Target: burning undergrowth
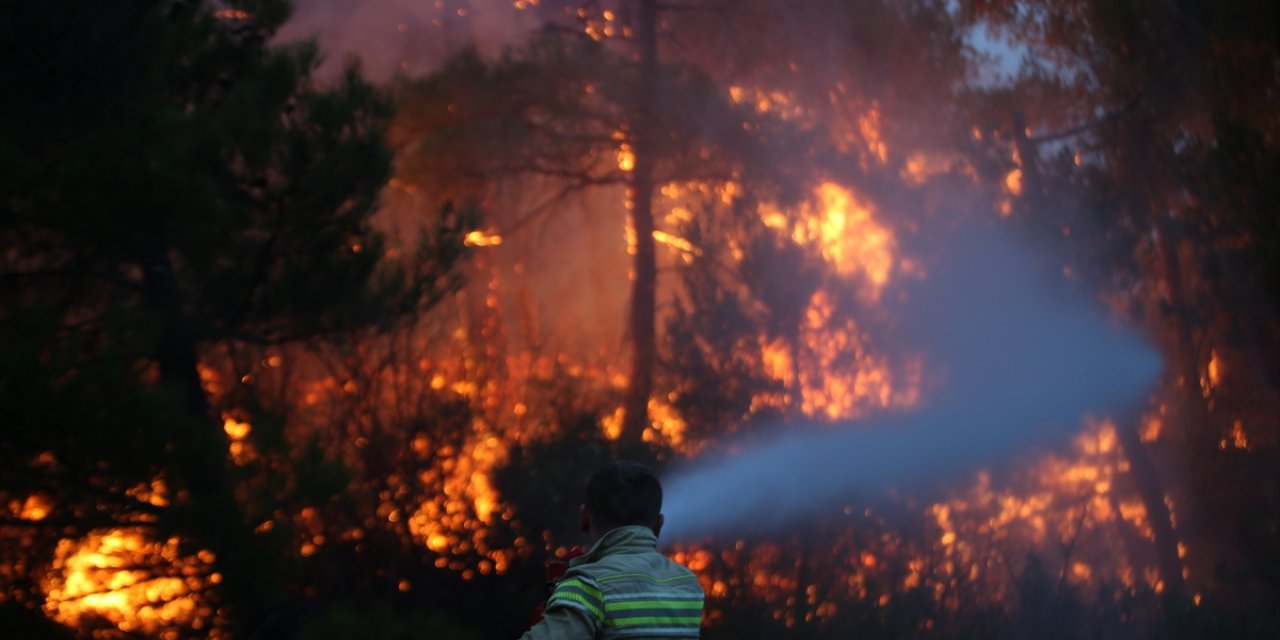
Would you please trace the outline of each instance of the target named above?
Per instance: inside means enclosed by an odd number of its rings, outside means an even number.
[[[199,353],[199,375],[246,534],[239,542],[271,548],[298,621],[329,605],[362,600],[465,611],[476,594],[504,593],[502,615],[513,620],[539,597],[537,566],[579,541],[573,525],[579,483],[590,466],[619,453],[671,469],[743,456],[788,434],[870,432],[875,418],[936,409],[958,377],[929,345],[902,339],[904,299],[948,275],[926,247],[944,246],[967,226],[1020,225],[1044,204],[1044,177],[1023,153],[1029,133],[958,105],[944,122],[927,122],[919,108],[954,84],[945,64],[937,83],[893,82],[865,60],[838,72],[822,66],[844,40],[820,38],[777,60],[749,52],[714,76],[705,72],[725,55],[711,37],[682,51],[694,63],[658,65],[657,100],[637,98],[636,15],[604,6],[568,12],[532,1],[516,8],[558,15],[545,40],[492,60],[465,53],[436,75],[395,85],[401,109],[387,136],[398,154],[396,174],[381,189],[388,258],[410,254],[405,230],[449,220],[451,247],[468,255],[428,311],[352,331],[273,344],[233,338],[205,344]],[[1225,349],[1140,396],[1129,411],[1067,420],[1047,445],[1015,452],[994,439],[988,451],[958,449],[956,467],[926,486],[831,490],[808,510],[681,539],[669,551],[698,574],[708,597],[707,634],[718,637],[820,637],[848,633],[885,637],[1018,636],[1052,627],[1060,637],[1130,637],[1162,633],[1170,611],[1209,600],[1201,550],[1182,520],[1183,500],[1161,486],[1148,452],[1163,450],[1185,413],[1180,395],[1216,400],[1235,354]],[[220,555],[175,535],[165,519],[192,502],[187,481],[169,472],[127,490],[126,523],[65,526],[53,498],[43,493],[7,494],[0,581],[17,586],[0,603],[35,603],[47,617],[96,638],[225,636]],[[628,427],[636,345],[628,285],[652,278],[655,368],[640,430]],[[1113,312],[1157,307],[1167,285],[1107,289]],[[992,406],[1020,406],[1017,379],[960,379]],[[1266,440],[1238,418],[1211,443],[1222,452],[1248,454]],[[1021,304],[962,291],[952,302],[973,306],[974,317]],[[879,7],[890,23],[944,31],[925,14]],[[41,454],[29,461],[35,469],[72,463]],[[699,29],[697,18],[663,28],[673,35]],[[915,50],[897,52],[908,67],[929,57]],[[787,484],[786,470],[760,473],[764,482]],[[773,32],[749,15],[743,33]],[[382,249],[352,240],[343,255]],[[917,447],[923,453],[956,444],[941,438]],[[350,580],[328,569],[361,566]],[[461,226],[454,208],[478,212]],[[637,259],[654,248],[651,272]],[[1085,286],[1069,268],[1061,279]]]

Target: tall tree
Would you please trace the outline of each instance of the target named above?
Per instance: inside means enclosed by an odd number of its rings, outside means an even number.
[[[0,489],[6,501],[38,499],[43,508],[18,514],[3,532],[31,542],[25,531],[41,531],[34,544],[112,526],[139,526],[212,553],[206,576],[217,612],[233,632],[267,633],[286,594],[278,560],[257,538],[238,501],[220,409],[212,406],[200,372],[201,353],[218,343],[278,344],[384,321],[429,304],[451,285],[449,268],[462,249],[455,219],[442,218],[424,253],[395,266],[383,261],[382,239],[369,220],[390,164],[381,139],[389,112],[387,101],[351,70],[329,88],[318,87],[309,78],[318,58],[312,45],[267,46],[270,36],[289,14],[287,1],[266,0],[220,3],[135,1],[109,5],[63,2],[11,4],[0,18],[0,84],[17,88],[0,106],[0,232],[5,247],[0,270],[0,329],[5,345],[0,392],[8,416],[0,447],[9,462],[0,473]],[[23,607],[40,608],[38,591],[19,601]],[[162,486],[161,495],[138,494],[138,486]]]
[[[523,229],[531,220],[565,210],[566,195],[601,188],[625,197],[625,214],[632,231],[632,283],[627,328],[632,368],[624,400],[623,439],[638,445],[645,429],[656,361],[657,254],[654,243],[656,189],[668,183],[723,182],[736,179],[779,185],[793,178],[800,145],[790,144],[796,132],[773,114],[755,112],[751,105],[736,104],[701,71],[684,63],[659,61],[655,42],[635,55],[611,42],[598,42],[580,34],[549,31],[491,63],[472,55],[458,58],[440,72],[405,86],[404,107],[393,130],[392,142],[402,151],[401,178],[437,196],[492,198],[500,184],[551,196],[507,214],[496,230],[505,235]],[[519,182],[535,177],[540,183]]]
[[[1276,308],[1276,190],[1267,174],[1277,163],[1280,44],[1274,28],[1278,12],[1271,2],[1080,2],[986,2],[969,4],[975,14],[1002,28],[1042,61],[1021,86],[1026,96],[1050,87],[1057,100],[1026,100],[1029,143],[1041,142],[1035,153],[1021,153],[1023,163],[1038,163],[1046,181],[1041,201],[1070,204],[1027,211],[1033,225],[1052,230],[1077,256],[1076,266],[1149,328],[1169,360],[1166,430],[1154,445],[1139,441],[1135,425],[1124,435],[1124,446],[1134,457],[1162,451],[1172,454],[1177,530],[1168,521],[1156,523],[1164,584],[1177,594],[1183,582],[1178,540],[1187,541],[1192,587],[1212,588],[1241,611],[1257,611],[1234,595],[1245,589],[1253,600],[1277,601],[1274,533],[1280,510],[1274,472],[1256,464],[1258,457],[1273,457],[1277,446],[1272,417],[1277,407]],[[1146,488],[1148,511],[1158,520],[1167,520],[1165,490]],[[1261,617],[1248,621],[1253,633],[1275,625]]]

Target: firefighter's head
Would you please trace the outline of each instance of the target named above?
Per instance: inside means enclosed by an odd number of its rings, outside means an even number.
[[[649,527],[658,535],[664,522],[661,512],[662,496],[661,484],[650,468],[636,462],[617,460],[609,463],[594,473],[587,484],[586,501],[581,510],[582,530],[596,539],[613,529],[624,526],[637,525]]]

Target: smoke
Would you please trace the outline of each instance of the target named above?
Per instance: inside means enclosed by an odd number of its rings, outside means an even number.
[[[667,479],[664,540],[674,541],[738,526],[782,526],[790,520],[836,501],[868,502],[886,496],[887,490],[922,491],[972,470],[1067,441],[1085,416],[1130,411],[1141,404],[1162,367],[1158,355],[1136,336],[1112,324],[1097,304],[1043,272],[1027,244],[997,229],[979,229],[952,238],[935,251],[929,277],[914,284],[894,311],[901,320],[899,339],[923,349],[940,378],[927,395],[928,407],[906,414],[882,416],[853,424],[787,430],[723,459],[696,460]]]
[[[750,521],[779,524],[834,501],[875,500],[891,489],[920,490],[1032,450],[1065,443],[1085,415],[1124,412],[1139,403],[1161,367],[1157,355],[1135,336],[1112,325],[1096,303],[1043,275],[1025,242],[990,229],[975,230],[918,255],[934,255],[929,278],[907,285],[907,300],[890,311],[902,320],[895,339],[925,353],[938,377],[925,395],[928,406],[907,414],[882,415],[856,424],[790,427],[729,457],[696,460],[667,478],[666,539],[689,537]],[[328,56],[320,74],[331,75],[352,54],[363,58],[365,73],[377,80],[426,74],[463,49],[474,48],[490,57],[545,25],[565,20],[567,3],[545,0],[526,12],[514,10],[511,0],[296,0],[296,13],[278,36],[283,41],[315,36]],[[564,256],[588,255],[560,245],[539,290],[575,292],[592,288],[573,277],[601,273],[599,262],[569,263]],[[582,326],[619,326],[623,306],[615,295],[608,313],[593,309],[595,323],[570,321],[580,339]],[[621,215],[613,228],[604,226],[609,216],[584,215],[583,228],[597,229],[600,237],[621,237]],[[977,34],[974,47],[1004,62],[1016,54]],[[563,302],[575,294],[546,295],[553,316],[569,316]],[[531,252],[519,259],[531,274],[539,271]],[[816,57],[847,62],[844,57],[821,54]],[[552,238],[574,237],[569,233],[551,232]],[[802,35],[785,41],[808,42]]]
[[[284,43],[313,37],[326,55],[318,72],[321,77],[334,77],[348,60],[359,59],[364,73],[376,81],[385,81],[396,75],[419,76],[436,70],[451,57],[466,49],[474,49],[487,56],[495,56],[508,46],[524,39],[547,19],[547,11],[540,9],[521,11],[514,9],[512,0],[295,0],[293,13],[276,38]]]

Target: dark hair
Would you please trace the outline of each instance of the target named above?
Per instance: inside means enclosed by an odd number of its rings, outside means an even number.
[[[653,526],[660,513],[662,500],[662,489],[659,481],[650,468],[642,464],[624,460],[614,460],[595,472],[587,483],[586,509],[592,519],[597,521],[601,530],[631,525]]]

